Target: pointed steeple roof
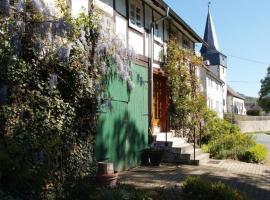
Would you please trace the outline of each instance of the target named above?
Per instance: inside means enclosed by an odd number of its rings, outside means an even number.
[[[204,36],[204,41],[208,44],[208,48],[204,43],[201,49],[201,53],[203,54],[207,53],[211,51],[215,51],[219,52],[220,51],[219,46],[219,44],[217,36],[214,25],[212,17],[209,6],[208,9],[208,14],[206,24]]]

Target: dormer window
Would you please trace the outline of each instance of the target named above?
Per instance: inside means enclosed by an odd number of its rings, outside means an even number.
[[[129,11],[130,25],[131,27],[136,29],[140,31],[142,31],[143,19],[142,5],[141,1],[134,1],[130,2],[130,13]]]

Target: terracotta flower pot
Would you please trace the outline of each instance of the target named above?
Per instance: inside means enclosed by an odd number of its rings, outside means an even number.
[[[96,177],[97,183],[101,185],[101,186],[105,186],[114,187],[117,185],[118,175],[118,174],[119,173],[115,172],[112,174],[97,174]]]

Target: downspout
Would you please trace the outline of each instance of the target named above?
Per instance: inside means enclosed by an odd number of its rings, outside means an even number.
[[[154,33],[155,25],[159,23],[169,17],[170,9],[168,6],[166,14],[163,18],[158,19],[151,23],[151,40],[150,44],[151,48],[150,57],[150,63],[148,72],[149,80],[149,95],[148,99],[149,103],[149,135],[152,135],[153,131],[152,117],[153,113],[153,71],[154,53]],[[167,136],[166,137],[167,139]]]

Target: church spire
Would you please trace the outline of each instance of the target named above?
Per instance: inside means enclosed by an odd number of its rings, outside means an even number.
[[[208,4],[208,14],[206,24],[204,36],[204,41],[208,44],[208,48],[206,45],[203,45],[201,49],[201,53],[203,54],[207,53],[211,51],[220,51],[219,46],[219,45],[215,29],[212,17],[210,10],[210,1]]]

